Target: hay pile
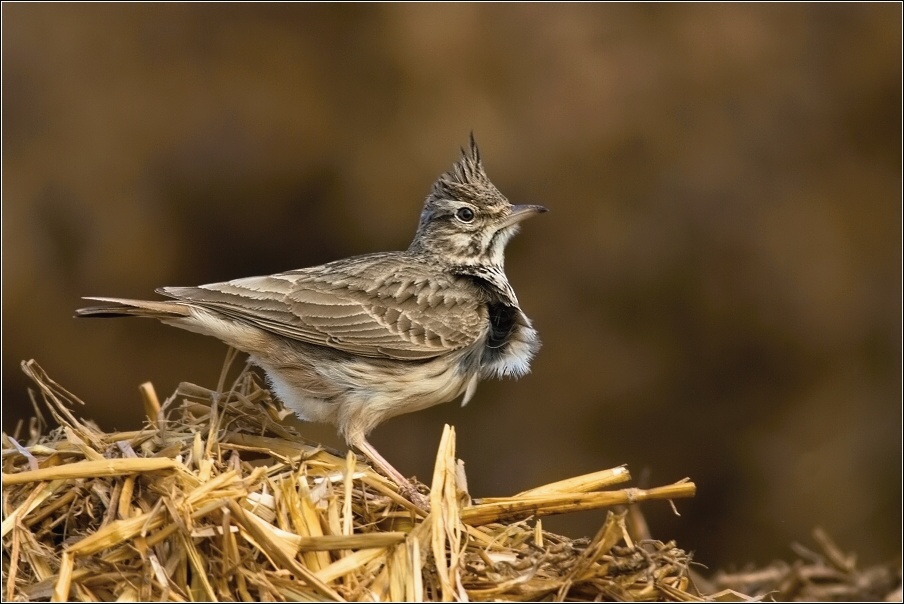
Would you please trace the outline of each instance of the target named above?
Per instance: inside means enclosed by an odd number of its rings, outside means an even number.
[[[462,465],[455,457],[455,431],[447,426],[441,441],[429,493],[431,511],[421,510],[399,495],[397,487],[351,454],[344,458],[303,440],[281,421],[284,413],[252,372],[243,372],[230,387],[211,390],[185,383],[161,406],[149,385],[142,389],[150,422],[144,430],[108,434],[72,414],[78,399],[48,377],[33,360],[22,365],[37,387],[37,394],[60,427],[46,435],[36,418],[25,435],[3,436],[3,596],[9,600],[412,600],[701,600],[688,577],[689,556],[674,545],[632,534],[630,512],[611,512],[594,538],[574,541],[542,530],[541,516],[652,500],[691,497],[696,487],[689,480],[649,490],[610,488],[631,478],[623,466],[551,484],[510,497],[471,501]]]
[[[902,583],[901,560],[862,569],[858,567],[855,554],[844,554],[824,529],[816,528],[813,532],[813,538],[819,548],[815,551],[798,544],[792,546],[798,558],[791,563],[777,561],[765,567],[733,572],[720,571],[708,582],[697,577],[696,582],[699,588],[712,592],[718,589],[764,597],[777,601],[798,601],[802,602],[823,601],[875,601],[902,602]]]

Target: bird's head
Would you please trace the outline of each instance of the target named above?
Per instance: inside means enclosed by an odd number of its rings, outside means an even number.
[[[409,251],[427,254],[454,266],[503,266],[505,245],[518,230],[520,221],[547,211],[545,207],[537,205],[512,205],[488,178],[481,162],[478,148],[472,134],[468,150],[462,149],[461,156],[452,169],[438,178],[426,199],[416,234]]]

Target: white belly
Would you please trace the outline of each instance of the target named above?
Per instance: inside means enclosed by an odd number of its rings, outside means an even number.
[[[288,370],[271,366],[265,361],[252,358],[267,374],[273,390],[286,406],[303,420],[335,424],[348,441],[358,434],[365,435],[386,419],[453,400],[464,392],[476,371],[464,372],[459,367],[459,360],[469,355],[466,350],[459,355],[441,357],[426,363],[380,363],[365,359]]]

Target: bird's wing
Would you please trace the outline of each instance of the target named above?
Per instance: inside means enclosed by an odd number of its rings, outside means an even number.
[[[433,272],[416,262],[395,254],[377,254],[347,259],[316,267],[267,276],[247,278],[195,287],[167,287],[158,291],[189,305],[207,309],[280,336],[368,357],[411,360],[426,359],[468,346],[477,340],[487,330],[487,310],[477,294],[459,279]]]

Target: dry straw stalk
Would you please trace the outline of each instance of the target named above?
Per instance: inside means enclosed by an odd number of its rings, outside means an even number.
[[[398,600],[421,601],[505,600],[701,600],[688,576],[689,556],[674,545],[631,534],[625,511],[610,511],[598,534],[591,540],[572,540],[542,530],[541,516],[694,496],[695,484],[686,480],[658,488],[605,490],[631,479],[627,468],[619,467],[546,485],[509,497],[471,501],[462,464],[455,456],[455,430],[447,426],[443,433],[429,490],[430,511],[419,509],[399,494],[394,485],[353,456],[342,457],[303,440],[280,420],[282,411],[252,372],[242,372],[231,386],[210,390],[185,383],[161,405],[149,384],[140,391],[150,421],[144,430],[108,434],[71,412],[81,402],[31,361],[22,364],[59,428],[43,435],[34,420],[28,439],[3,434],[3,572],[8,600],[248,600]]]

